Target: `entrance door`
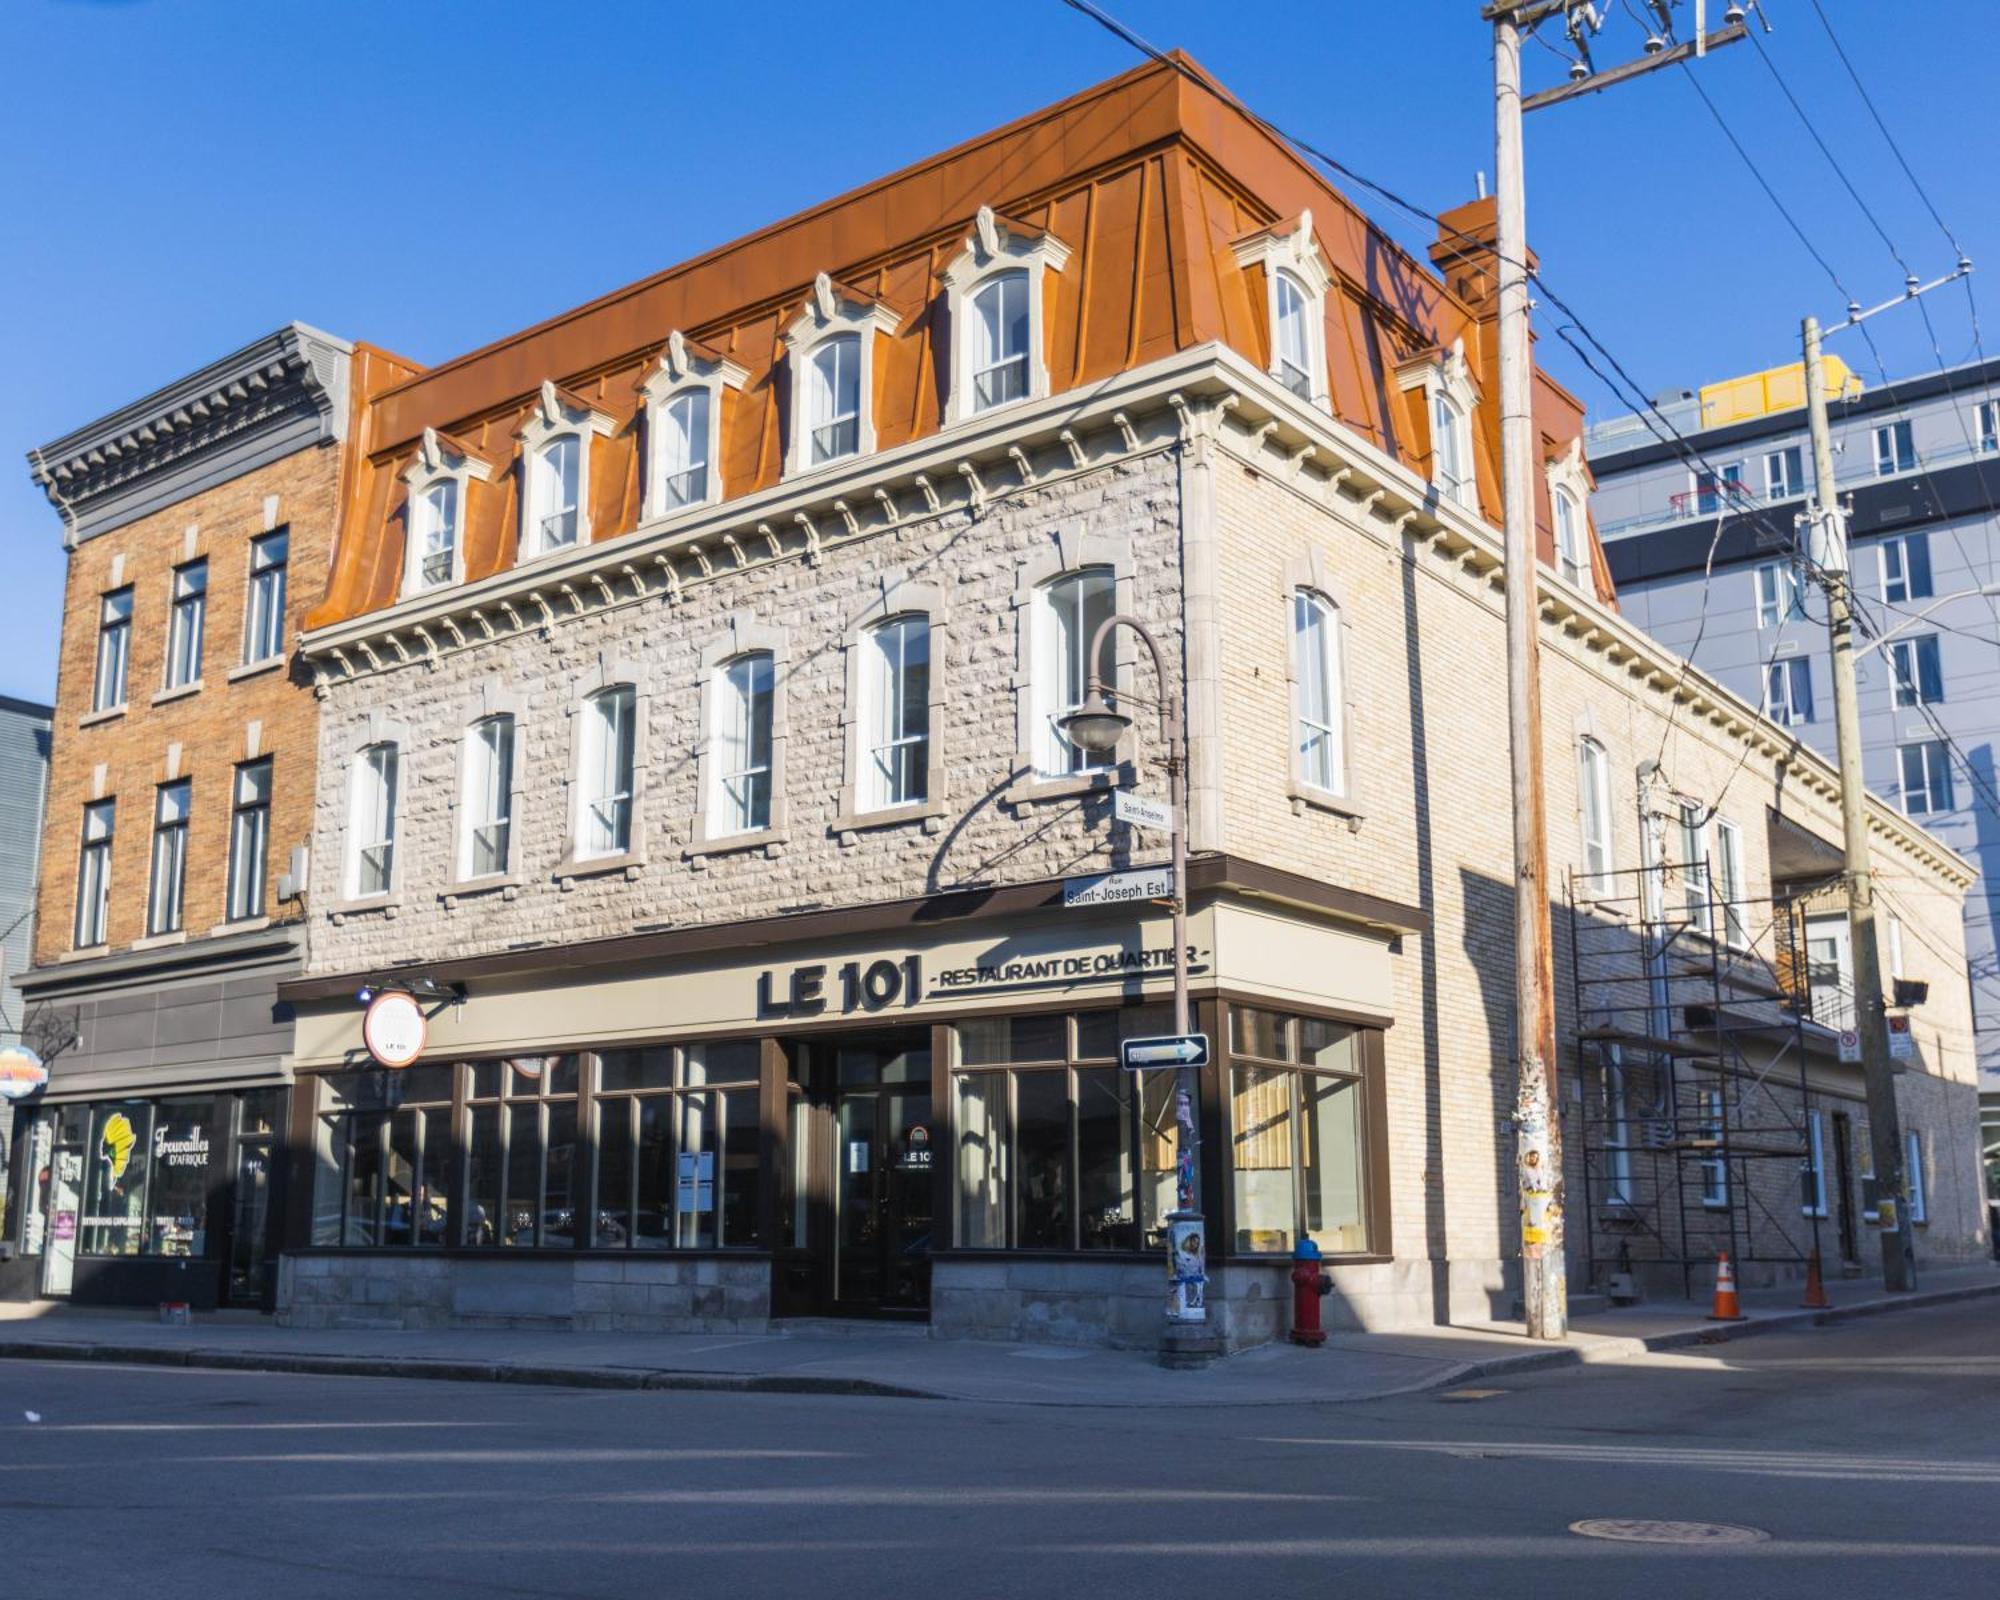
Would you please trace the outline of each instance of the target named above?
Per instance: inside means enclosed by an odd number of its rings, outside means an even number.
[[[1852,1171],[1852,1123],[1848,1114],[1836,1111],[1833,1116],[1837,1194],[1838,1241],[1842,1261],[1854,1262],[1859,1260],[1856,1218],[1854,1209]]]
[[[1811,1020],[1829,1028],[1845,1030],[1856,1026],[1853,993],[1850,927],[1845,916],[1815,917],[1806,922],[1806,944]]]
[[[833,1309],[850,1315],[916,1315],[928,1310],[932,1224],[931,1061],[928,1034],[833,1045],[834,1216]]]
[[[56,1142],[48,1170],[44,1210],[48,1228],[41,1293],[49,1297],[67,1297],[72,1290],[81,1208],[84,1156],[81,1141],[81,1114],[65,1107],[59,1114]]]

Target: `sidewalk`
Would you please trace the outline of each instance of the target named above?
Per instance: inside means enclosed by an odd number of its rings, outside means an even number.
[[[1339,1403],[1381,1398],[1553,1367],[1582,1365],[1981,1296],[2000,1296],[2000,1266],[1929,1271],[1915,1294],[1889,1297],[1866,1279],[1832,1284],[1833,1311],[1799,1310],[1797,1288],[1744,1295],[1745,1322],[1713,1324],[1685,1302],[1658,1302],[1579,1318],[1560,1344],[1529,1344],[1520,1324],[1498,1322],[1382,1333],[1335,1333],[1319,1351],[1278,1344],[1254,1349],[1194,1373],[1165,1371],[1146,1352],[929,1339],[918,1327],[810,1322],[762,1336],[611,1334],[501,1330],[288,1330],[257,1316],[221,1312],[185,1326],[163,1326],[149,1313],[0,1304],[0,1359],[132,1362],[209,1368],[622,1388],[866,1395],[1024,1405],[1113,1406]]]

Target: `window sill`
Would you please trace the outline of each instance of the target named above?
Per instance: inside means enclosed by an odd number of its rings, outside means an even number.
[[[186,929],[178,929],[173,931],[147,936],[133,941],[130,948],[136,952],[169,947],[185,943],[190,938]]]
[[[519,570],[550,562],[562,556],[572,554],[588,546],[590,542],[589,530],[580,527],[578,537],[571,542],[520,555],[514,563],[513,570]],[[437,585],[420,593],[433,593],[447,586]]]
[[[109,954],[111,947],[108,941],[101,941],[95,944],[77,947],[58,953],[56,959],[60,962],[75,962],[93,959]]]
[[[271,917],[265,913],[252,916],[226,921],[218,926],[216,932],[223,934],[232,934],[256,932],[271,926]]]
[[[379,913],[392,919],[401,907],[400,893],[392,892],[380,895],[350,899],[335,900],[327,909],[332,922],[337,926],[351,916]]]
[[[850,843],[852,835],[864,831],[902,826],[914,823],[928,824],[941,821],[948,809],[942,800],[917,802],[837,815],[829,824],[829,831],[840,837],[842,843]]]
[[[508,902],[518,897],[521,880],[518,874],[510,871],[450,882],[438,894],[446,910],[455,909],[459,900],[498,893]]]
[[[1351,799],[1295,780],[1291,786],[1289,793],[1294,815],[1302,815],[1308,810],[1320,811],[1345,819],[1351,831],[1358,832],[1367,814]]]
[[[125,716],[129,706],[123,702],[118,705],[89,713],[80,717],[77,723],[78,728],[82,729],[114,721]]]
[[[1066,799],[1129,786],[1136,778],[1130,764],[1121,762],[1118,766],[1090,773],[1056,777],[1032,774],[1016,781],[1000,797],[1008,805],[1026,805]]]
[[[287,657],[281,653],[261,660],[244,663],[230,669],[226,674],[226,682],[234,683],[274,671],[285,666]]]
[[[566,893],[571,889],[576,879],[621,874],[629,881],[635,881],[647,863],[644,851],[630,851],[619,854],[584,858],[571,857],[560,864],[551,875]]]
[[[743,832],[704,838],[697,829],[695,840],[683,848],[684,859],[695,860],[731,853],[764,850],[774,858],[789,841],[789,830],[779,821],[771,826]]]
[[[199,678],[188,683],[164,689],[151,697],[150,704],[155,707],[197,694],[204,686],[204,681]]]

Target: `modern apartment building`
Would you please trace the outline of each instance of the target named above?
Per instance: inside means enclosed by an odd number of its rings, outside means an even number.
[[[296,1013],[295,1181],[278,1304],[290,1322],[762,1329],[774,1318],[838,1313],[924,1319],[937,1334],[1151,1343],[1166,1299],[1164,1223],[1175,1202],[1173,1085],[1117,1066],[1120,1038],[1163,1031],[1175,950],[1157,886],[1167,838],[1116,816],[1120,790],[1160,791],[1157,700],[1171,699],[1188,729],[1192,997],[1215,1052],[1197,1098],[1212,1326],[1234,1347],[1283,1329],[1292,1249],[1312,1238],[1330,1261],[1336,1323],[1386,1325],[1507,1308],[1516,1252],[1507,787],[1491,202],[1454,211],[1429,263],[1413,259],[1187,62],[1152,64],[436,369],[357,390],[356,456],[327,587],[299,645],[320,709],[307,970],[279,988]],[[1632,882],[1675,895],[1674,924],[1733,995],[1727,1028],[1801,1031],[1799,980],[1770,957],[1840,837],[1828,763],[1621,617],[1588,524],[1579,403],[1538,379],[1546,751],[1554,862],[1583,887],[1561,918],[1572,1262],[1578,1281],[1659,1240],[1666,1187],[1700,1163],[1698,1216],[1675,1221],[1675,1269],[1738,1226],[1762,1261],[1800,1263],[1814,1207],[1855,1213],[1867,1194],[1834,1147],[1866,1148],[1858,1078],[1821,1029],[1756,1107],[1741,1090],[1775,1055],[1768,1038],[1695,1045],[1713,1012],[1608,1022],[1643,978]],[[1965,1256],[1985,1246],[1969,1140],[1970,1032],[1964,993],[1938,983],[1903,1090],[1928,1180],[1927,1250]],[[1870,820],[1925,971],[1960,962],[1966,861],[1897,811],[1877,806]],[[1095,666],[1138,711],[1120,746],[1098,758],[1064,734]],[[426,1015],[394,1071],[364,1038],[362,998],[409,993]],[[1648,849],[1671,814],[1682,849]]]
[[[1838,368],[1830,411],[1837,486],[1851,506],[1852,561],[1863,632],[1859,677],[1865,773],[1869,787],[1970,859],[1982,874],[1966,905],[1966,972],[1948,971],[1942,982],[1971,991],[1981,1083],[1983,1147],[1993,1194],[2000,1198],[2000,965],[1995,913],[2000,884],[2000,777],[1994,766],[2000,703],[2000,361],[1981,361],[1868,389]],[[1832,754],[1834,739],[1824,605],[1797,565],[1794,524],[1808,490],[1811,459],[1797,365],[1666,400],[1663,410],[1705,465],[1690,468],[1678,446],[1660,442],[1638,416],[1605,421],[1588,432],[1594,512],[1625,615],[1676,651],[1696,653],[1701,667],[1819,752]],[[1811,930],[1813,958],[1845,974],[1847,930],[1834,907]],[[1889,900],[1887,975],[1906,976],[1916,956],[1903,909]]]
[[[291,1025],[275,984],[300,968],[317,727],[313,695],[293,666],[301,618],[322,587],[342,481],[353,351],[346,342],[292,323],[31,453],[30,468],[59,517],[68,570],[33,965],[20,981],[52,1079],[43,1095],[13,1107],[15,1260],[0,1264],[0,1292],[97,1303],[266,1304],[272,1288],[268,1242],[288,1092]]]

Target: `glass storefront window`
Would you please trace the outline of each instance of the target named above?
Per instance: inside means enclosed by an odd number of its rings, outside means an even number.
[[[1342,1023],[1232,1006],[1230,1036],[1235,1061],[1230,1073],[1229,1133],[1235,1250],[1246,1253],[1288,1253],[1301,1235],[1312,1238],[1327,1255],[1363,1253],[1370,1248],[1368,1205],[1367,1094],[1358,1030]]]
[[[431,1063],[395,1072],[377,1069],[327,1075],[319,1081],[318,1155],[313,1218],[314,1245],[409,1247],[446,1238],[450,1211],[450,1106],[454,1074],[451,1065]],[[245,1107],[245,1138],[251,1138],[253,1127],[269,1128],[276,1113]]]
[[[153,1108],[148,1102],[128,1101],[95,1106],[85,1147],[85,1193],[80,1254],[124,1257],[143,1253],[147,1239],[147,1189],[150,1172]]]
[[[1174,1195],[1173,1074],[1128,1074],[1114,1066],[1120,1039],[1172,1032],[1170,1007],[1150,1004],[1081,1012],[967,1020],[956,1025],[956,1242],[961,1249],[1136,1250],[1158,1248]]]
[[[220,1153],[215,1136],[217,1101],[213,1097],[158,1102],[151,1144],[150,1227],[146,1250],[155,1255],[199,1257],[207,1255],[210,1198],[221,1185]]]

